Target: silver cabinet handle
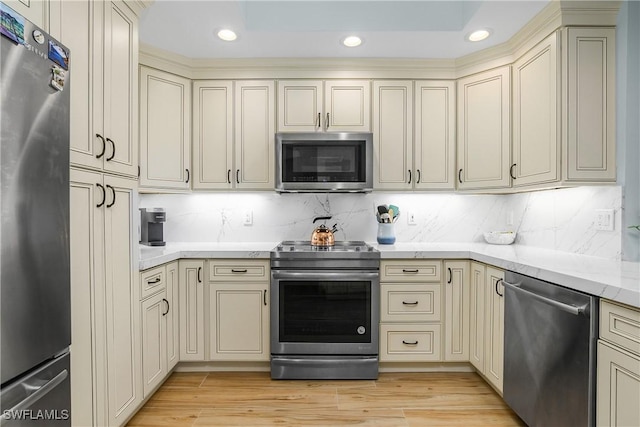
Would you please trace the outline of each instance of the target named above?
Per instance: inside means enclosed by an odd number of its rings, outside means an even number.
[[[504,286],[517,292],[523,293],[539,301],[552,306],[568,313],[575,315],[579,315],[585,313],[589,305],[587,304],[580,306],[576,306],[560,302],[521,288],[521,283],[512,284],[507,282],[503,280],[502,282]]]
[[[410,305],[415,306],[413,305],[418,305],[419,302],[417,301],[413,302],[409,302],[403,301],[402,304],[405,305]]]
[[[40,387],[37,388],[36,391],[10,409],[4,411],[0,419],[5,420],[9,419],[9,415],[28,408],[32,406],[54,388],[63,382],[68,376],[68,371],[65,369],[49,381]],[[34,389],[31,386],[30,389]]]
[[[418,341],[416,340],[412,342],[408,342],[404,340],[401,342],[406,345],[418,345]]]

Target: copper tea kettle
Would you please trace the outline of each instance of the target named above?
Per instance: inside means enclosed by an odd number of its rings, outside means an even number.
[[[329,229],[325,224],[321,224],[321,225],[315,228],[311,236],[311,245],[314,246],[324,247],[333,246],[335,243],[334,233],[337,229],[336,228],[337,223],[333,225],[332,229]],[[332,218],[331,216],[326,216],[324,217],[318,217],[314,218],[313,223],[317,221],[324,220],[328,220]]]

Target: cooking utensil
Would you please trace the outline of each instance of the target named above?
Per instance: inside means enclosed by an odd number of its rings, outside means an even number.
[[[329,229],[325,224],[321,224],[321,225],[315,228],[311,236],[311,245],[314,246],[325,247],[332,246],[335,244],[334,231],[338,229],[336,228],[337,224],[334,223],[333,230]],[[332,218],[331,216],[315,217],[312,223],[322,220],[328,220]]]

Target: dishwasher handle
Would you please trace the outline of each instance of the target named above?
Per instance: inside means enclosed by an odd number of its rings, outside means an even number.
[[[523,293],[530,297],[568,313],[576,315],[586,314],[589,304],[585,304],[580,306],[576,306],[560,302],[535,293],[524,289],[520,287],[522,285],[519,283],[510,283],[503,280],[503,285],[515,291]]]

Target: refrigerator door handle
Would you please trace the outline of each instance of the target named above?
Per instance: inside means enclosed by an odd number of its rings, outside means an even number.
[[[34,388],[36,387],[28,386],[32,389],[36,389],[29,396],[8,410],[4,410],[0,417],[0,421],[8,420],[11,415],[22,410],[29,408],[39,400],[64,381],[68,376],[68,370],[66,368],[49,381],[40,387]]]

